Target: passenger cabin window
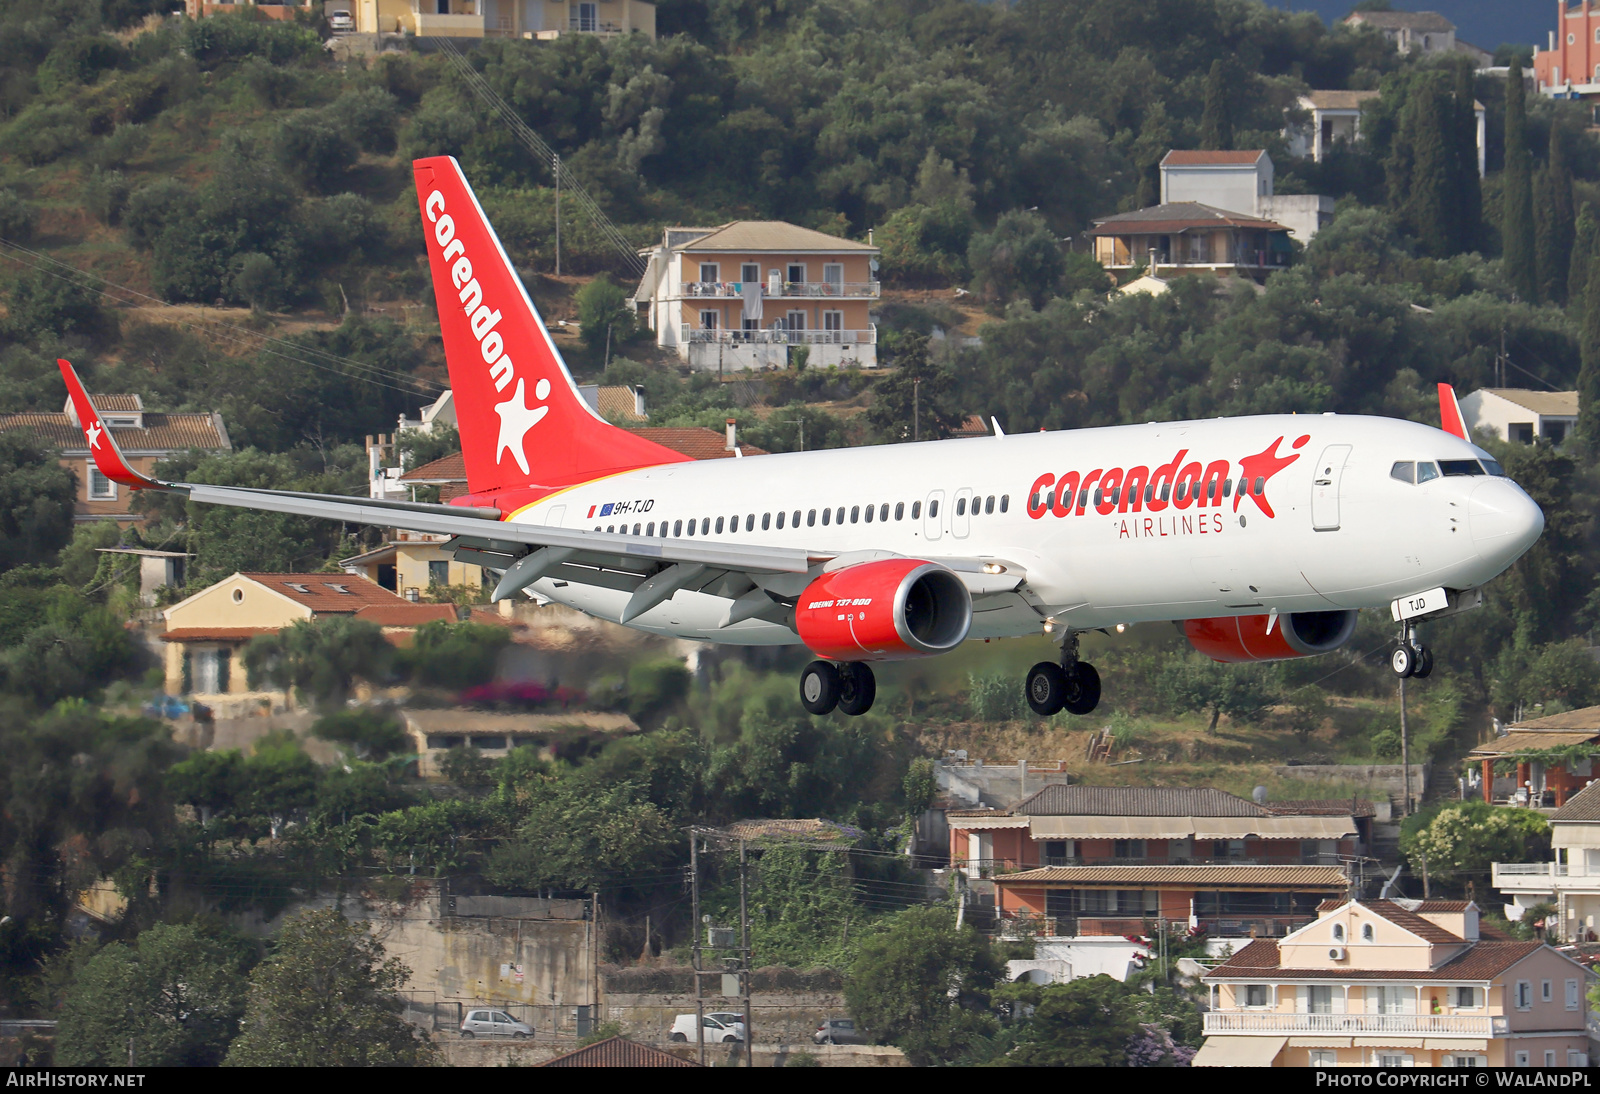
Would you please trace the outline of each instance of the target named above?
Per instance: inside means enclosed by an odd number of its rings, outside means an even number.
[[[921,502],[917,501],[912,504],[911,517],[914,520],[920,519],[921,513]]]
[[[697,522],[694,519],[688,520],[687,533],[691,537],[695,535]]]
[[[999,503],[999,511],[1003,514],[1007,512],[1009,507],[1009,495],[1001,495]]]
[[[812,509],[807,512],[806,523],[807,527],[812,527],[816,525],[817,511],[818,510]]]
[[[985,504],[985,515],[993,514],[995,511],[995,506],[996,500],[995,496],[992,495],[987,497]]]
[[[965,498],[958,498],[956,504],[956,515],[959,516],[965,515],[967,502]]]
[[[1410,484],[1415,483],[1415,463],[1411,461],[1396,461],[1391,468],[1391,478]]]
[[[835,510],[835,522],[843,525],[845,517],[845,507],[841,506]]]
[[[800,526],[801,516],[801,511],[795,510],[792,515],[792,523],[793,527],[797,528]]]
[[[652,538],[655,534],[655,522],[651,522],[647,526],[646,535]]]
[[[754,530],[755,516],[753,513],[746,516],[745,525],[745,531],[750,532]]]
[[[1466,477],[1483,475],[1483,469],[1476,459],[1472,460],[1440,460],[1440,468],[1443,475],[1447,477],[1457,476]]]
[[[724,530],[724,518],[720,516],[716,518],[715,529],[716,534],[722,534]]]
[[[897,521],[901,521],[904,516],[904,502],[900,503],[896,503],[894,509],[894,519]]]
[[[850,521],[853,525],[858,522],[859,514],[859,506],[853,506],[850,511]]]
[[[879,517],[880,522],[888,521],[889,507],[888,503],[884,503],[880,506]]]
[[[682,535],[682,521],[677,519],[674,523],[673,537],[677,537]]]
[[[871,523],[874,519],[875,513],[874,505],[870,505],[865,506],[864,514],[864,518],[867,523]]]
[[[823,509],[821,514],[822,518],[822,525],[827,526],[831,523],[832,511],[831,509]]]
[[[769,530],[771,525],[771,513],[762,514],[762,519],[761,526],[763,531]]]
[[[928,508],[928,514],[930,518],[938,518],[939,501],[935,499],[929,501]]]
[[[786,515],[783,511],[777,512],[776,521],[776,527],[780,530],[784,529]]]

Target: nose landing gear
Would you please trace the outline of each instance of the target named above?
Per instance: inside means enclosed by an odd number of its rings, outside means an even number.
[[[872,707],[876,694],[875,676],[867,664],[856,662],[833,662],[818,660],[808,664],[801,674],[800,695],[802,706],[811,714],[820,716],[830,713],[836,708],[848,715],[857,716],[867,713]]]
[[[1418,640],[1414,627],[1407,623],[1403,628],[1399,643],[1390,656],[1391,668],[1397,677],[1423,679],[1430,675],[1434,666],[1434,658],[1431,650]]]
[[[1064,709],[1075,715],[1087,715],[1097,707],[1101,694],[1101,683],[1097,671],[1091,664],[1077,660],[1078,639],[1073,635],[1064,642],[1061,663],[1041,662],[1031,668],[1026,676],[1025,693],[1029,706],[1039,716],[1048,717]]]

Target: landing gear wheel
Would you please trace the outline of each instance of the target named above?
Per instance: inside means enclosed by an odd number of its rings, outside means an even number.
[[[857,716],[867,713],[873,705],[876,691],[875,676],[868,664],[857,662],[845,662],[836,667],[839,680],[838,709],[846,715]]]
[[[1101,682],[1096,669],[1088,662],[1078,662],[1075,666],[1076,671],[1064,670],[1067,688],[1067,696],[1062,706],[1073,715],[1086,715],[1096,709],[1101,697]]]
[[[1059,712],[1064,706],[1068,690],[1066,675],[1059,665],[1052,662],[1040,662],[1033,666],[1027,674],[1025,686],[1026,698],[1031,709],[1040,717],[1049,717]]]
[[[1430,648],[1422,647],[1418,653],[1417,660],[1417,665],[1412,674],[1413,678],[1424,679],[1430,675],[1434,666],[1434,657]]]
[[[1416,653],[1409,644],[1401,643],[1391,654],[1391,667],[1396,676],[1402,678],[1413,676],[1418,668],[1418,659]]]
[[[800,696],[803,707],[811,714],[820,716],[831,713],[839,703],[841,688],[840,674],[836,666],[827,661],[817,660],[808,664],[801,674],[800,687]]]

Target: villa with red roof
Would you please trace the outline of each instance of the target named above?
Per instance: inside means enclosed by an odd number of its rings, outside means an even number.
[[[1512,941],[1480,925],[1478,906],[1467,900],[1324,901],[1315,921],[1281,939],[1252,940],[1202,978],[1210,999],[1204,1018],[1205,1040],[1193,1066],[1372,1067],[1450,1066],[1587,1067],[1587,970],[1543,941]]]

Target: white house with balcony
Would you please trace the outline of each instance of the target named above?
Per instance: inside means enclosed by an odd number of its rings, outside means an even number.
[[[1321,228],[1332,221],[1335,199],[1318,195],[1275,195],[1275,165],[1265,150],[1230,151],[1172,150],[1160,162],[1161,198],[1163,205],[1193,203],[1280,224],[1301,244],[1308,243]]]
[[[1542,941],[1511,941],[1480,926],[1477,906],[1469,901],[1345,900],[1323,903],[1317,920],[1280,940],[1254,940],[1203,977],[1210,1004],[1204,1019],[1205,1040],[1193,1066],[1349,1067],[1490,1066],[1586,1067],[1588,1063],[1587,1004],[1588,971]]]
[[[722,372],[756,368],[784,368],[803,360],[811,366],[875,367],[877,336],[871,313],[879,294],[876,246],[777,221],[735,221],[716,228],[673,227],[665,230],[659,245],[641,252],[648,264],[633,301],[660,346],[673,348],[693,368]]]
[[[638,33],[655,39],[655,5],[644,0],[422,0],[326,0],[325,11],[343,10],[351,13],[357,32],[369,34],[408,34],[418,37],[515,37],[550,41],[568,33],[610,37]]]
[[[1600,845],[1600,783],[1591,783],[1549,816],[1552,838],[1552,861],[1536,863],[1492,863],[1492,886],[1510,901],[1506,907],[1508,918],[1520,919],[1527,909],[1541,904],[1554,904],[1557,912],[1546,921],[1551,936],[1573,942],[1600,940]]]

